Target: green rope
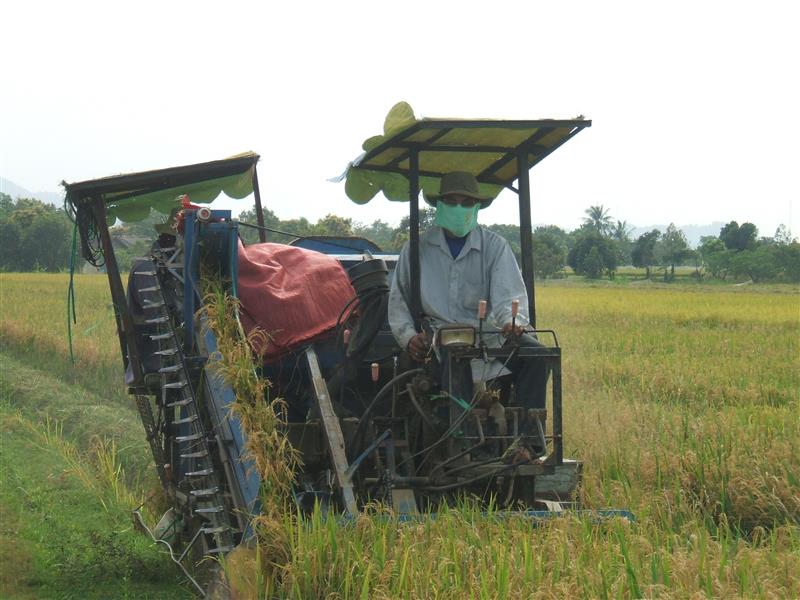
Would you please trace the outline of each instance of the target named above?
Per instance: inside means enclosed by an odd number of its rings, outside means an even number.
[[[75,362],[73,349],[72,324],[76,322],[75,293],[74,288],[74,279],[77,251],[77,232],[78,228],[77,221],[74,221],[71,251],[69,265],[70,273],[67,296],[67,333],[70,359],[73,364]]]

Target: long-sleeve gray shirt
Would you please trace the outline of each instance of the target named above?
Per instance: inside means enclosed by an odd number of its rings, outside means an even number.
[[[487,317],[483,329],[498,330],[511,321],[511,302],[515,299],[519,300],[518,325],[528,325],[527,316],[528,310],[526,289],[518,266],[508,243],[500,236],[479,226],[470,232],[459,255],[453,259],[441,227],[435,226],[420,235],[420,258],[422,311],[436,329],[445,324],[461,323],[478,326],[478,304],[481,299],[487,300]],[[392,281],[388,309],[389,321],[393,334],[401,347],[406,348],[409,341],[416,333],[410,309],[410,280],[409,251],[407,243],[401,251]],[[499,334],[484,337],[487,346],[500,347],[504,339]]]

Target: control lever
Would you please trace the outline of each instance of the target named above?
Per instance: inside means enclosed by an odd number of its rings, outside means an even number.
[[[484,344],[483,339],[483,324],[486,317],[487,305],[487,301],[483,299],[479,301],[478,308],[479,330],[478,332],[479,344],[482,348]]]
[[[379,379],[380,375],[380,367],[379,363],[373,362],[371,365],[371,376],[373,383],[377,383]]]
[[[516,325],[515,323],[519,308],[519,299],[513,299],[511,302],[511,311],[512,319],[511,323],[512,327],[511,329],[512,335],[516,337]]]

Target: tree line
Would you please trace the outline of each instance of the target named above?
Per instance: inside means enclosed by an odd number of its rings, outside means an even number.
[[[0,269],[6,271],[43,271],[56,272],[69,267],[71,246],[72,224],[64,210],[35,199],[21,198],[13,201],[9,195],[0,192]]]
[[[587,208],[581,226],[570,232],[553,225],[537,227],[531,235],[536,276],[542,278],[565,278],[567,265],[574,272],[589,278],[614,277],[620,265],[631,265],[645,270],[645,277],[649,279],[656,273],[668,281],[674,279],[676,266],[693,265],[697,277],[728,278],[749,278],[755,282],[768,281],[800,282],[800,245],[781,224],[773,237],[758,237],[757,228],[751,223],[731,222],[721,229],[719,236],[704,237],[699,248],[695,250],[690,247],[683,232],[672,223],[663,232],[656,229],[645,233],[634,239],[631,235],[632,229],[627,222],[613,219],[607,209],[601,205]],[[278,242],[288,242],[295,237],[316,236],[360,236],[373,241],[384,250],[397,252],[408,239],[409,217],[404,217],[396,228],[379,219],[367,225],[331,213],[313,224],[305,218],[281,220],[271,210],[265,210],[265,226],[285,234],[268,233],[268,240]],[[508,241],[519,262],[521,255],[519,225],[493,224],[485,226]],[[428,207],[420,209],[420,227],[424,229],[433,225],[436,211]],[[258,241],[258,231],[243,228],[240,235],[249,243]],[[256,224],[255,210],[240,213],[239,221]]]
[[[615,277],[620,266],[630,265],[644,270],[646,279],[657,275],[668,281],[675,278],[675,266],[692,265],[695,276],[725,280],[779,281],[800,282],[800,244],[782,224],[772,237],[759,237],[757,228],[751,223],[730,222],[722,228],[718,236],[705,236],[696,250],[690,247],[682,231],[672,223],[663,232],[655,229],[632,239],[628,222],[614,219],[603,205],[596,205],[585,210],[582,226],[570,232],[553,225],[537,227],[531,235],[536,276],[542,278],[566,277],[568,266],[574,273],[590,278]],[[34,199],[19,198],[15,202],[7,194],[0,194],[0,269],[7,271],[58,271],[68,268],[72,225],[63,210]],[[287,243],[297,237],[320,236],[357,236],[369,239],[384,250],[398,252],[408,239],[409,219],[406,215],[396,227],[378,219],[368,225],[331,213],[313,223],[305,218],[281,219],[271,210],[266,209],[264,215],[269,241]],[[133,258],[147,254],[154,235],[153,224],[164,221],[165,216],[154,212],[145,220],[112,227],[112,240],[120,267],[128,269]],[[485,226],[508,241],[517,259],[521,257],[519,225],[493,224]],[[434,225],[435,209],[425,207],[420,210],[420,227],[424,229]],[[257,229],[240,227],[240,235],[246,243],[258,242]],[[256,225],[255,209],[251,209],[238,214],[239,221]]]

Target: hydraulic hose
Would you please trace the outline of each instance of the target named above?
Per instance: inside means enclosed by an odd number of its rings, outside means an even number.
[[[469,479],[449,484],[437,486],[425,486],[423,489],[430,492],[440,492],[447,491],[451,489],[458,488],[465,486],[487,478],[496,476],[502,473],[516,468],[527,463],[518,463],[503,466],[494,471],[484,473]]]
[[[379,402],[386,394],[392,390],[394,385],[403,380],[418,374],[424,373],[424,369],[418,368],[398,374],[390,380],[379,390],[365,410],[363,414],[360,416],[358,426],[353,437],[355,443],[359,444],[364,432],[369,416]]]

